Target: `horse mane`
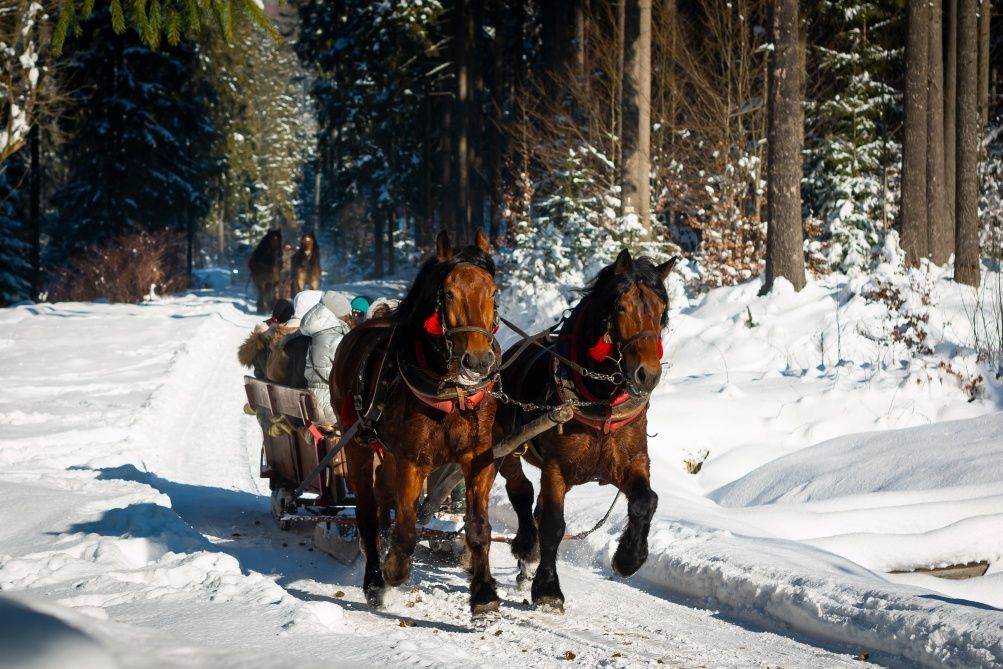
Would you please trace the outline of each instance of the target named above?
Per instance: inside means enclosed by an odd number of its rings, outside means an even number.
[[[616,262],[611,263],[603,268],[593,280],[581,292],[582,298],[579,305],[592,301],[597,307],[597,314],[611,314],[614,302],[633,285],[642,283],[655,292],[661,300],[668,304],[668,294],[654,261],[646,256],[640,256],[633,259],[632,270],[618,274],[615,270]],[[667,325],[667,314],[663,314],[661,324],[663,328]]]
[[[265,265],[270,264],[274,258],[270,244],[270,240],[276,236],[279,238],[281,248],[281,232],[278,230],[269,230],[263,238],[259,242],[252,253],[251,260]]]
[[[494,278],[496,271],[495,263],[491,256],[476,245],[471,245],[457,252],[447,260],[440,260],[434,256],[423,263],[408,292],[396,309],[390,312],[388,318],[400,324],[414,324],[421,325],[435,311],[439,289],[448,274],[460,264],[469,264],[485,270]]]

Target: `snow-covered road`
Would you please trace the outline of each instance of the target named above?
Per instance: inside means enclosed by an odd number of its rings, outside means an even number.
[[[583,666],[827,667],[859,666],[856,655],[868,652],[872,662],[898,667],[945,657],[947,663],[992,666],[1000,657],[1003,615],[994,609],[943,604],[935,610],[915,609],[913,594],[888,596],[875,578],[868,607],[893,611],[864,620],[862,631],[837,616],[852,616],[859,590],[841,590],[832,597],[812,597],[811,584],[791,570],[775,578],[776,588],[764,588],[757,580],[799,560],[799,543],[735,538],[729,529],[698,530],[678,525],[680,513],[704,522],[716,505],[698,495],[666,489],[653,535],[653,561],[633,581],[611,578],[605,544],[622,528],[623,510],[619,507],[608,528],[588,542],[567,546],[559,569],[568,603],[564,615],[533,610],[515,584],[515,565],[503,546],[496,545],[491,558],[504,600],[499,616],[472,622],[466,603],[466,577],[460,569],[420,555],[411,585],[394,592],[385,611],[371,611],[363,602],[360,565],[345,567],[311,548],[307,531],[280,532],[268,516],[267,485],[257,477],[260,437],[256,422],[241,412],[244,396],[235,349],[255,321],[242,299],[200,294],[139,306],[88,304],[41,305],[0,310],[0,510],[0,667],[59,666],[71,661],[75,667],[268,666],[566,666],[570,661]],[[917,616],[953,617],[971,632],[960,641],[956,628],[930,623],[931,639],[889,641],[879,652],[867,645],[896,614],[904,621],[889,636],[915,634]],[[611,494],[608,488],[590,487],[568,504],[571,531],[603,514]],[[864,569],[831,555],[827,565],[857,584],[872,576]],[[499,530],[511,519],[501,491],[496,485],[493,516]],[[658,420],[672,421],[671,393]],[[676,487],[675,473],[659,485]],[[831,633],[834,625],[846,626],[847,634]],[[808,545],[809,560],[822,552]],[[753,566],[761,549],[764,568]]]

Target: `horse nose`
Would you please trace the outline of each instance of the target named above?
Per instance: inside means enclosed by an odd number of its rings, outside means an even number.
[[[646,392],[650,392],[657,384],[660,377],[661,370],[660,366],[652,370],[644,365],[639,365],[636,370],[634,376],[635,384],[637,388]]]
[[[482,374],[487,374],[495,362],[495,355],[493,351],[488,350],[483,352],[469,352],[465,353],[462,359],[463,366],[469,370]]]

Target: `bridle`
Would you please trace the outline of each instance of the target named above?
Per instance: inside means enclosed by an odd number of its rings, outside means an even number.
[[[484,379],[493,378],[498,375],[502,356],[502,350],[496,336],[499,327],[499,315],[496,297],[492,306],[493,320],[491,331],[479,326],[465,325],[446,327],[447,322],[444,307],[444,288],[440,285],[436,298],[435,313],[442,330],[440,335],[443,339],[444,349],[440,348],[437,342],[432,338],[433,345],[443,357],[448,371],[454,367],[455,358],[453,337],[458,334],[469,333],[480,334],[489,340],[495,359],[491,372]],[[473,263],[461,262],[454,265],[453,270],[465,266],[487,271]],[[458,382],[455,374],[446,380],[452,383]]]

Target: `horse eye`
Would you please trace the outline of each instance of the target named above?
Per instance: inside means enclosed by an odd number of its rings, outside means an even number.
[[[447,290],[445,293],[445,298],[447,301],[451,301],[454,299],[454,295],[452,291]]]
[[[626,313],[626,309],[624,305],[619,305],[617,309],[617,313],[622,314]]]

